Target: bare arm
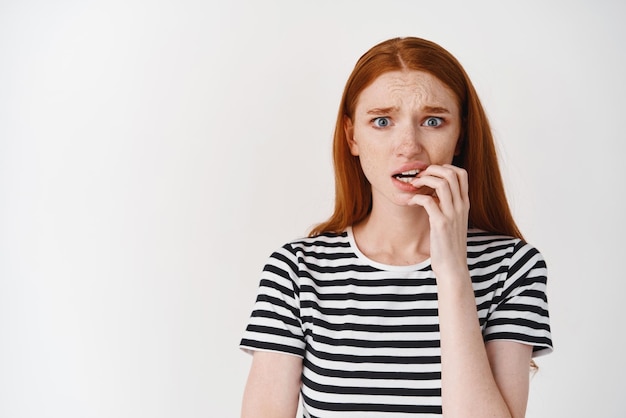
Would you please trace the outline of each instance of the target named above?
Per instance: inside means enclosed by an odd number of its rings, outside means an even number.
[[[292,355],[272,352],[256,351],[253,356],[252,364],[247,381],[243,399],[241,418],[294,418],[297,412],[301,383],[302,359]]]
[[[530,379],[530,363],[532,356],[532,346],[510,341],[494,341],[487,343],[486,348],[491,367],[494,377],[502,395],[510,410],[513,417],[524,417],[525,415],[528,400]]]
[[[465,297],[460,289],[441,289],[440,294],[440,317],[442,364],[442,402],[444,417],[509,417],[520,418],[525,416],[528,394],[530,361],[532,352],[532,346],[508,341],[496,341],[485,344],[480,331],[473,292],[466,291]]]

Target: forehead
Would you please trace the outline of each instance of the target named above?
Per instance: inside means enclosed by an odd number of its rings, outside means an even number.
[[[458,98],[446,85],[433,75],[422,71],[412,70],[408,71],[396,71],[383,73],[360,93],[357,103],[357,112],[362,108],[371,106],[384,107],[390,106],[403,107],[409,106],[414,107],[446,107],[452,112],[459,112]]]

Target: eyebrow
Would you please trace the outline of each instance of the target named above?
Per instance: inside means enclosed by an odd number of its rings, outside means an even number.
[[[445,114],[451,114],[451,113],[447,108],[439,106],[425,106],[421,109],[426,113]]]
[[[399,108],[395,106],[391,106],[393,107],[378,108],[374,108],[367,111],[367,114],[374,115],[384,115],[397,112]]]
[[[395,106],[390,107],[376,108],[369,109],[366,113],[370,115],[385,115],[397,112],[399,111],[399,108]],[[432,106],[426,105],[421,110],[426,113],[443,114],[452,114],[447,108],[440,106]]]

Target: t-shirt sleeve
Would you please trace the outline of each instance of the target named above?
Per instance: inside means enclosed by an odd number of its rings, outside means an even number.
[[[240,343],[240,348],[249,353],[258,350],[279,352],[304,357],[304,346],[305,346],[300,316],[297,257],[290,246],[286,245],[270,256],[262,272],[256,301],[248,324]]]
[[[553,348],[549,319],[548,302],[546,289],[547,283],[547,267],[542,254],[532,246],[520,240],[515,246],[508,268],[505,280],[495,308],[488,316],[483,333],[485,341],[500,340],[508,340],[533,345],[533,357],[551,353]]]

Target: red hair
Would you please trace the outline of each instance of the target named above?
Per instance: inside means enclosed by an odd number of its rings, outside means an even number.
[[[458,99],[462,122],[460,154],[452,162],[468,172],[470,205],[469,226],[491,232],[523,238],[513,219],[506,197],[490,126],[477,94],[468,76],[458,61],[447,51],[433,42],[418,38],[409,37],[391,39],[374,46],[359,59],[345,86],[337,118],[334,135],[333,154],[335,173],[335,211],[328,220],[314,227],[309,235],[313,236],[326,232],[338,233],[362,220],[369,214],[372,204],[371,186],[363,173],[358,157],[351,155],[344,129],[344,117],[352,119],[360,93],[384,72],[414,70],[426,72],[436,77],[448,87]]]

